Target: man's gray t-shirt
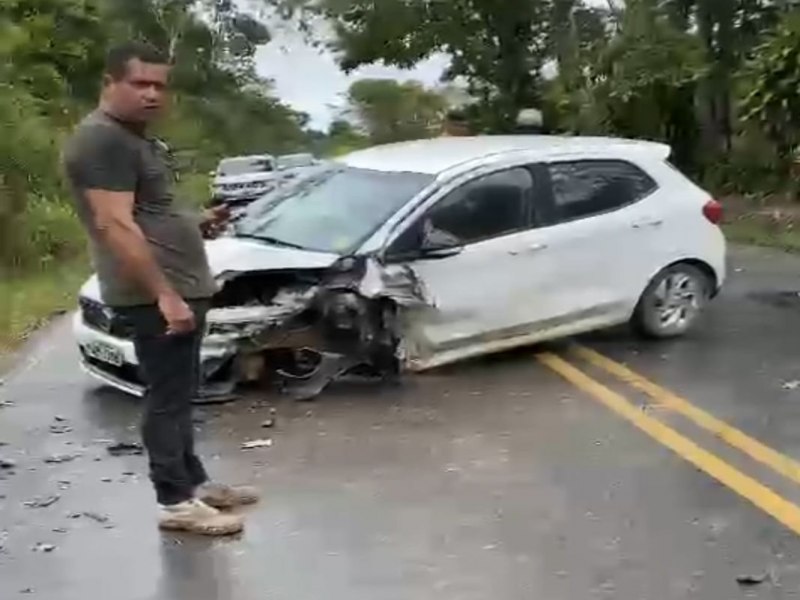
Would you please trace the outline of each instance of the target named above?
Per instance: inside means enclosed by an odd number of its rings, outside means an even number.
[[[213,295],[217,288],[209,268],[198,217],[184,213],[175,206],[173,191],[174,177],[165,149],[158,141],[145,136],[97,109],[79,124],[65,148],[64,156],[65,170],[72,187],[78,214],[89,235],[91,256],[99,279],[102,298],[108,305],[120,307],[153,304],[155,299],[135,281],[124,275],[123,267],[103,241],[95,226],[85,191],[93,189],[134,193],[134,219],[146,238],[156,261],[175,290],[185,299],[205,299]]]

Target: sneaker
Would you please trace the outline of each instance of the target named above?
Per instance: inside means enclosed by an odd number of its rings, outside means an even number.
[[[175,505],[161,506],[159,514],[159,527],[164,530],[189,532],[203,535],[216,536],[232,535],[243,531],[244,524],[241,516],[222,513],[218,510],[197,499],[193,499]]]
[[[196,490],[195,497],[211,507],[222,509],[257,503],[259,499],[259,493],[253,488],[245,486],[232,486],[216,483],[205,483]]]

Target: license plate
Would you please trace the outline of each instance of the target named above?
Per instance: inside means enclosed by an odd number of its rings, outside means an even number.
[[[123,365],[124,361],[124,357],[121,351],[106,343],[102,342],[90,342],[84,346],[84,350],[88,356],[105,363],[107,363],[118,367]]]

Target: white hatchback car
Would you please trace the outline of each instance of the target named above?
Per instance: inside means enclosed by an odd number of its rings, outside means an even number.
[[[535,136],[490,136],[470,138],[444,138],[386,145],[352,153],[254,203],[228,236],[208,243],[209,259],[220,284],[202,350],[203,388],[210,395],[231,389],[251,371],[285,364],[286,355],[350,354],[347,369],[357,364],[385,367],[394,360],[398,369],[424,370],[461,359],[629,322],[648,336],[664,338],[686,333],[725,280],[726,243],[719,226],[722,206],[668,163],[670,148],[659,143],[603,138]],[[94,278],[84,286],[74,326],[86,370],[107,383],[135,394],[143,391],[128,330],[101,301]],[[351,270],[350,284],[329,283]],[[323,361],[313,361],[308,374],[319,373]],[[328,380],[346,369],[326,369]],[[406,285],[394,284],[400,274]]]

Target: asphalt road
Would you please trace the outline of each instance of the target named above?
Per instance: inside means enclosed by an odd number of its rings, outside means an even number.
[[[275,403],[276,428],[262,429],[276,398],[254,398],[197,412],[200,447],[214,475],[227,481],[255,483],[264,492],[264,502],[246,511],[249,527],[240,538],[213,541],[159,533],[156,528],[154,501],[141,456],[109,457],[108,442],[136,440],[137,402],[90,383],[79,373],[66,322],[41,338],[0,390],[0,429],[0,457],[17,462],[15,470],[0,470],[0,598],[152,600],[354,600],[679,599],[791,598],[800,596],[800,465],[800,404],[800,295],[800,259],[758,250],[737,250],[732,255],[731,281],[698,330],[688,338],[670,343],[645,343],[619,331],[477,361],[409,379],[395,389],[341,382],[314,404]],[[243,451],[242,442],[269,437],[275,442],[271,448]]]

